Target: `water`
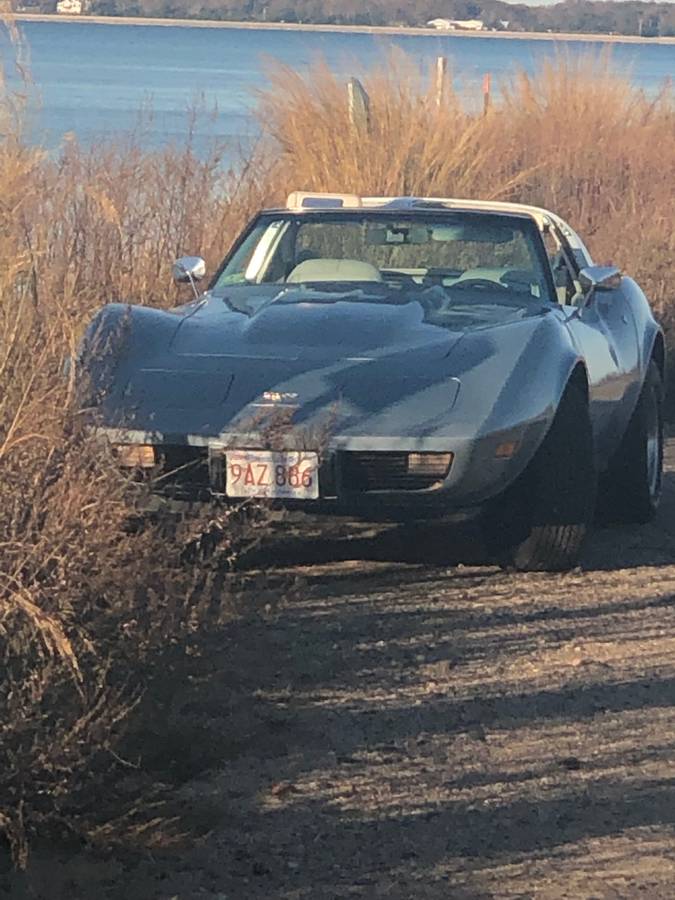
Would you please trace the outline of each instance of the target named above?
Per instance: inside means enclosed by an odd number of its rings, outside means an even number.
[[[478,103],[483,73],[490,72],[496,85],[519,68],[533,73],[542,60],[553,57],[562,46],[570,53],[599,54],[606,45],[598,43],[545,41],[526,39],[466,38],[448,35],[428,36],[381,35],[181,27],[29,22],[22,26],[29,55],[31,76],[40,102],[32,101],[31,138],[54,149],[69,132],[86,144],[133,130],[138,125],[140,108],[152,109],[152,117],[145,116],[138,135],[147,148],[185,140],[188,121],[187,110],[197,102],[207,109],[218,109],[214,118],[200,117],[196,130],[197,143],[203,147],[213,137],[247,143],[255,138],[255,91],[267,86],[266,62],[273,58],[302,71],[320,56],[346,77],[381,62],[394,47],[403,49],[426,69],[439,54],[448,57],[457,83]],[[617,43],[612,48],[612,66],[650,93],[657,91],[665,79],[675,74],[675,45]],[[14,51],[4,33],[0,35],[2,61],[11,63]]]

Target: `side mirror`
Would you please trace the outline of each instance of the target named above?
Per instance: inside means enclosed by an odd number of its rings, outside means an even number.
[[[185,256],[175,261],[172,270],[174,281],[178,283],[186,283],[193,284],[203,278],[206,272],[206,265],[203,258],[194,256]]]
[[[581,269],[579,275],[579,281],[583,291],[587,294],[593,291],[611,291],[620,287],[622,276],[621,272],[617,267],[611,266],[591,266]]]

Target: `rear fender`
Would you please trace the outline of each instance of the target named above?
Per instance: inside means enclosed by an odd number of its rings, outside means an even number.
[[[646,296],[637,283],[630,277],[624,276],[622,280],[621,289],[629,306],[635,322],[640,352],[641,381],[644,381],[651,359],[654,358],[659,366],[662,376],[665,377],[665,346],[662,328],[654,317]]]
[[[634,320],[638,342],[639,362],[639,370],[634,373],[634,383],[627,402],[622,409],[617,431],[623,434],[629,423],[636,406],[652,360],[654,360],[659,369],[664,386],[666,385],[667,369],[666,347],[663,330],[654,317],[648,301],[643,291],[632,278],[625,275],[622,279],[621,289]]]

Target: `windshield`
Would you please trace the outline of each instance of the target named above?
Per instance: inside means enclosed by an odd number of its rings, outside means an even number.
[[[535,223],[526,218],[466,212],[433,212],[411,215],[372,213],[360,210],[348,213],[281,214],[261,216],[227,261],[211,289],[220,294],[233,285],[321,285],[324,289],[347,283],[375,288],[376,284],[417,292],[433,287],[442,289],[449,297],[467,299],[471,295],[498,302],[551,299],[551,283],[544,251]],[[376,289],[368,293],[389,295]]]

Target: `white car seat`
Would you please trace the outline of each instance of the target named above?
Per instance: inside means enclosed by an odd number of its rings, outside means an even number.
[[[339,259],[321,258],[319,259],[307,259],[297,265],[289,274],[286,279],[287,283],[357,281],[382,282],[382,275],[376,267],[368,263],[352,259]]]

